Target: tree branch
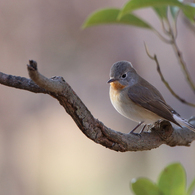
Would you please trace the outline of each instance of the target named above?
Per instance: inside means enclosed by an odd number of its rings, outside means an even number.
[[[36,93],[43,93],[48,94],[58,100],[60,104],[64,107],[66,111],[73,119],[79,128],[87,137],[95,142],[115,151],[119,151],[123,152],[128,151],[135,151],[150,150],[158,147],[163,144],[171,146],[189,146],[192,141],[195,140],[195,133],[191,131],[186,128],[172,128],[170,122],[166,121],[156,122],[149,132],[143,132],[141,136],[132,134],[127,134],[115,131],[107,127],[101,122],[93,116],[84,104],[72,89],[68,83],[61,77],[54,77],[49,79],[40,74],[37,69],[37,63],[31,60],[28,66],[29,77],[30,76],[32,80],[26,78],[13,76],[0,73],[0,83],[7,86],[13,87],[30,91]],[[193,124],[195,124],[195,117],[189,120]]]
[[[36,93],[50,93],[45,90],[46,89],[41,88],[37,85],[30,79],[24,78],[26,77],[14,76],[10,75],[0,72],[0,83],[6,86],[12,87],[16,88],[30,91]]]
[[[150,59],[154,60],[156,64],[157,68],[157,72],[158,72],[162,81],[167,88],[173,96],[183,103],[190,106],[195,107],[195,104],[189,102],[182,98],[177,94],[175,92],[171,87],[167,81],[165,79],[161,71],[159,62],[155,53],[153,57],[151,54],[150,54],[147,46],[146,43],[144,43],[146,52]]]
[[[180,51],[178,46],[176,42],[176,39],[177,33],[175,35],[173,30],[172,28],[169,20],[167,19],[166,21],[169,28],[168,32],[169,38],[170,36],[172,46],[175,53],[177,57],[184,74],[185,78],[186,78],[187,82],[195,94],[195,84],[193,82],[188,70],[187,69],[186,63],[183,58],[182,52]],[[175,29],[177,29],[176,26],[176,19],[175,22]],[[175,31],[177,32],[177,30]]]

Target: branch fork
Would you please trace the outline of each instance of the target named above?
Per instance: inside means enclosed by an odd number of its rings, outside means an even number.
[[[121,132],[115,131],[105,126],[104,124],[94,117],[81,100],[76,94],[67,82],[61,77],[52,77],[50,80],[38,72],[37,64],[34,60],[30,60],[27,66],[28,72],[31,79],[9,75],[0,72],[0,83],[8,86],[26,90],[36,93],[43,93],[48,94],[58,100],[60,104],[64,107],[66,111],[73,119],[81,131],[90,139],[96,143],[100,144],[105,147],[115,151],[125,152],[128,151],[137,151],[150,150],[158,147],[163,144],[171,146],[189,146],[192,141],[195,140],[195,133],[191,131],[186,128],[173,128],[170,122],[166,121],[158,121],[152,126],[148,132],[144,132],[139,136],[132,134],[126,134]],[[195,118],[192,118],[190,123],[195,124]]]

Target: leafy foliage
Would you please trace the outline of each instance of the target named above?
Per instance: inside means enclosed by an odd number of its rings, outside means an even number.
[[[192,181],[188,189],[186,191],[186,176],[185,171],[181,164],[179,163],[174,163],[169,165],[161,172],[157,183],[154,183],[150,180],[146,178],[142,178],[134,179],[132,180],[131,185],[133,191],[135,195],[184,195],[188,195],[192,194],[192,193],[195,188],[195,179]]]
[[[160,19],[166,19],[167,15],[168,7],[170,7],[170,10],[173,18],[175,19],[177,14],[180,9],[184,14],[190,21],[194,21],[195,19],[195,4],[185,4],[177,0],[132,0],[130,1],[129,1],[124,5],[122,9],[110,8],[98,10],[90,15],[86,20],[83,25],[83,29],[84,28],[96,25],[105,24],[124,24],[136,26],[150,29],[154,29],[149,24],[142,19],[138,18],[135,14],[132,13],[133,11],[138,9],[150,7],[154,9],[155,13],[157,14]]]
[[[131,25],[139,27],[148,28],[148,29],[152,28],[148,23],[138,17],[133,14],[131,14],[129,13],[123,16],[119,19],[118,18],[119,12],[120,14],[120,9],[110,8],[106,9],[102,9],[97,11],[92,14],[88,18],[83,25],[83,29],[84,28],[91,26],[103,24],[122,24]]]
[[[159,7],[163,7],[163,9],[165,5],[167,7],[170,6],[174,6],[178,7],[182,10],[186,17],[192,21],[194,20],[195,12],[195,7],[194,9],[193,4],[189,5],[183,3],[177,0],[131,0],[126,3],[122,9],[119,15],[119,18],[126,14],[131,12],[137,9],[149,7],[154,7],[152,8]]]

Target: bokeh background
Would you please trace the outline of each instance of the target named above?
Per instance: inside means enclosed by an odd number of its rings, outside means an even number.
[[[132,62],[139,74],[152,83],[161,91],[167,102],[185,118],[195,115],[195,109],[181,103],[173,97],[163,84],[157,74],[155,63],[146,54],[144,47],[144,40],[147,44],[151,53],[156,53],[159,59],[164,76],[178,94],[187,100],[195,103],[194,95],[187,84],[171,46],[164,43],[151,31],[134,27],[110,25],[93,27],[82,31],[81,26],[88,15],[99,8],[112,7],[122,7],[126,1],[109,0],[105,1],[73,0],[33,0],[19,1],[9,0],[1,0],[0,7],[0,71],[14,75],[28,77],[26,66],[29,59],[37,60],[39,71],[47,77],[58,76],[63,76],[76,92],[96,118],[102,121],[105,125],[118,131],[128,133],[136,124],[118,114],[111,105],[108,92],[110,86],[106,83],[109,78],[109,71],[112,64],[120,60],[127,60]],[[47,95],[36,94],[0,85],[0,194],[5,195],[90,195],[116,195],[120,194],[127,195],[132,193],[129,187],[131,179],[139,177],[148,177],[155,182],[161,170],[171,162],[181,162],[186,170],[188,183],[195,177],[195,146],[194,142],[190,147],[169,147],[164,145],[150,151],[118,153],[105,148],[89,140],[77,127],[71,118],[64,110],[55,99]],[[190,29],[181,13],[178,22],[178,43],[194,81],[195,69],[194,62],[195,40],[194,31]],[[160,31],[161,27],[159,20],[151,9],[144,9],[136,13],[148,21]]]

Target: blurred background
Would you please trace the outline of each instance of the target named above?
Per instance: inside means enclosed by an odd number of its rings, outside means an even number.
[[[156,71],[156,65],[147,55],[144,48],[144,40],[147,44],[151,53],[157,53],[163,74],[175,91],[186,100],[195,103],[194,95],[187,84],[171,46],[161,42],[157,36],[150,31],[134,27],[110,25],[92,27],[81,31],[81,26],[88,15],[99,8],[112,7],[121,8],[126,1],[109,0],[105,1],[73,0],[32,0],[20,1],[8,0],[1,0],[0,8],[0,71],[9,74],[28,77],[26,66],[29,59],[37,60],[39,72],[48,77],[62,76],[72,87],[93,114],[97,118],[107,126],[115,130],[127,133],[137,124],[116,113],[109,100],[109,87],[107,83],[110,68],[114,62],[121,60],[131,61],[139,73],[161,91],[166,101],[178,112],[184,117],[188,119],[195,114],[195,109],[181,103],[172,96],[161,81]],[[80,131],[71,118],[64,110],[55,99],[47,95],[32,93],[0,85],[0,194],[5,195],[90,195],[116,195],[121,194],[125,195],[132,194],[129,186],[131,179],[139,177],[148,177],[155,182],[161,170],[171,162],[181,162],[186,170],[188,184],[195,176],[195,142],[189,147],[169,147],[164,145],[150,151],[118,153],[105,148],[91,141]],[[181,13],[178,20],[178,44],[183,53],[189,71],[195,83],[194,48],[195,43],[194,32],[189,28]],[[152,9],[144,9],[136,13],[160,30],[161,26]]]

